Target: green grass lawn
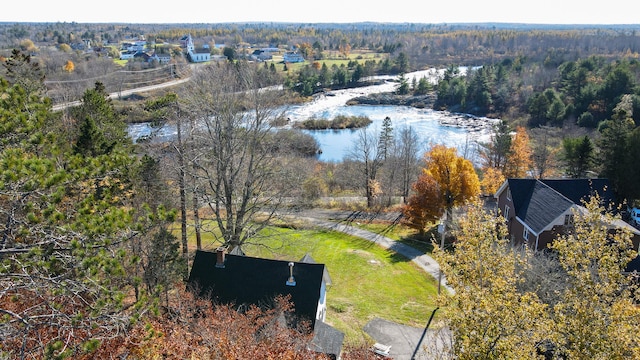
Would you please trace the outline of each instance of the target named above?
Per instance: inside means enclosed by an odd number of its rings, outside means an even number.
[[[319,263],[326,264],[332,283],[327,292],[327,322],[344,332],[346,336],[345,342],[354,344],[369,340],[362,329],[369,320],[377,317],[407,325],[421,327],[425,325],[431,312],[435,306],[435,299],[437,292],[437,281],[405,258],[365,240],[341,233],[319,229],[293,229],[281,227],[271,227],[262,232],[262,237],[254,244],[247,244],[242,248],[248,256],[297,261],[308,253]],[[205,248],[212,250],[217,246],[211,238],[204,236],[203,243]]]
[[[362,222],[358,223],[353,223],[352,225],[384,236],[417,249],[425,253],[430,253],[434,250],[431,242],[434,237],[436,241],[439,241],[436,224],[429,228],[428,228],[424,235],[420,236],[415,230],[401,224],[392,225],[384,223],[373,223]]]

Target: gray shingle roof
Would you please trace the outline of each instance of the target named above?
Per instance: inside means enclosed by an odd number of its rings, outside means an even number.
[[[509,179],[508,183],[514,206],[515,214],[537,234],[574,205],[581,205],[597,192],[605,203],[613,202],[613,195],[607,179],[545,179],[541,180],[533,179]]]

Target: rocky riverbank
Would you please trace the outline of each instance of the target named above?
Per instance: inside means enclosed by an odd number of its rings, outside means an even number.
[[[392,92],[385,92],[366,95],[353,98],[346,102],[347,105],[381,105],[404,106],[409,106],[417,108],[433,108],[436,98],[435,92],[423,95],[399,95]],[[446,112],[447,116],[443,117],[439,122],[441,126],[464,128],[471,132],[490,130],[498,120],[464,113],[456,113]]]
[[[444,117],[443,119],[439,120],[439,124],[443,126],[457,127],[466,129],[470,132],[474,132],[487,131],[492,129],[493,127],[499,120],[485,117],[480,117],[469,114],[459,113],[448,113],[447,111],[448,116]]]

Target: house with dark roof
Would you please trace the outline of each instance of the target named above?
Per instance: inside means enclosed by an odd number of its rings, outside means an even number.
[[[597,194],[605,208],[615,204],[615,197],[607,179],[507,179],[494,195],[497,200],[498,211],[505,218],[509,234],[514,244],[523,244],[535,250],[544,250],[560,234],[573,225],[574,211],[585,211],[583,204]],[[640,245],[640,231],[621,220],[612,225],[612,229],[626,228],[633,233],[633,243],[636,250]]]
[[[219,248],[214,252],[198,250],[195,255],[188,282],[192,289],[198,289],[200,296],[210,296],[214,303],[244,305],[268,306],[277,295],[289,296],[294,306],[293,316],[290,320],[292,325],[300,321],[307,321],[314,334],[311,346],[312,350],[327,354],[336,359],[340,358],[344,334],[324,322],[326,315],[326,292],[331,280],[324,264],[316,263],[308,254],[299,261],[287,261],[250,257],[236,251],[228,253],[225,248]]]

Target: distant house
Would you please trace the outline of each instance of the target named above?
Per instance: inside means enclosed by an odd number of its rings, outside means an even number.
[[[142,59],[142,61],[149,62],[150,60],[150,55],[145,52],[141,51],[139,51],[134,54],[134,59]]]
[[[149,58],[148,62],[152,62],[154,61],[160,64],[166,64],[170,63],[172,57],[168,54],[163,54],[153,53]]]
[[[616,202],[608,179],[507,179],[496,193],[498,211],[505,218],[509,234],[514,244],[523,244],[535,250],[544,250],[559,234],[563,234],[567,228],[573,226],[574,211],[584,211],[583,202],[588,201],[593,195],[597,194],[605,207]],[[622,220],[610,225],[612,230],[625,228],[633,232],[633,247],[638,249],[640,245],[640,232]]]
[[[253,51],[253,52],[250,56],[251,59],[255,61],[263,61],[270,60],[274,57],[272,52],[261,49],[257,49]]]
[[[312,350],[327,354],[336,359],[340,357],[344,334],[325,323],[326,311],[326,290],[331,281],[324,264],[318,264],[308,255],[296,262],[249,257],[239,253],[227,253],[225,248],[219,248],[214,252],[197,250],[193,263],[188,282],[195,289],[199,289],[199,296],[210,295],[213,302],[253,305],[269,304],[277,295],[290,295],[294,308],[294,322],[303,320],[308,321],[313,332]]]
[[[304,57],[300,54],[296,52],[293,52],[289,51],[291,52],[286,52],[283,57],[283,61],[286,63],[294,63],[303,62],[305,61]]]
[[[131,52],[135,52],[144,51],[147,45],[147,44],[146,40],[133,40],[131,41],[123,42],[121,48],[122,50]]]
[[[120,60],[126,60],[133,59],[138,52],[136,51],[121,51],[120,54]]]

